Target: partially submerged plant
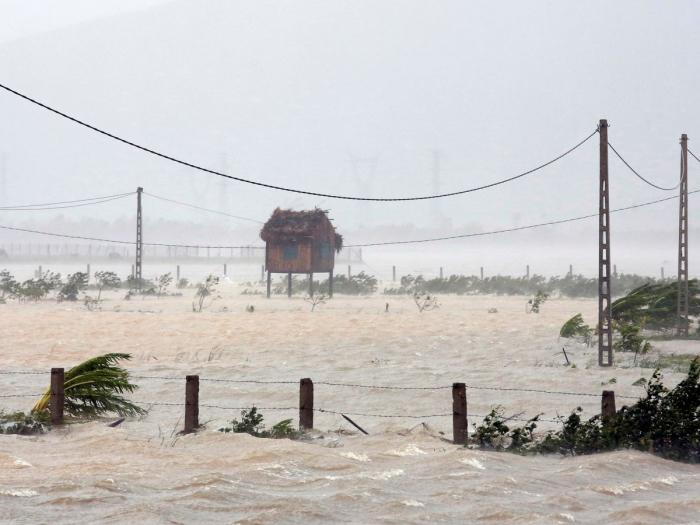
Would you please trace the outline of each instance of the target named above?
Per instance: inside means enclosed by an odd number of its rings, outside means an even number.
[[[413,297],[415,303],[419,310],[419,313],[436,309],[440,306],[436,296],[432,296],[429,294],[415,293]]]
[[[20,411],[9,413],[0,410],[0,434],[7,434],[30,435],[44,433],[47,429],[49,425],[50,416],[48,412],[34,413],[27,413]]]
[[[96,285],[98,292],[97,301],[101,300],[101,292],[106,289],[109,290],[118,290],[121,285],[121,280],[116,273],[112,272],[104,271],[95,272],[94,276],[96,280]]]
[[[695,463],[700,462],[700,372],[700,358],[696,357],[690,365],[687,377],[670,390],[662,384],[662,374],[657,370],[646,384],[646,395],[630,406],[624,406],[613,415],[603,417],[601,413],[585,421],[581,419],[581,407],[576,408],[567,418],[560,418],[563,425],[561,430],[548,432],[542,438],[536,439],[532,436],[534,417],[521,430],[507,427],[500,406],[493,410],[476,430],[471,442],[479,446],[523,453],[556,453],[566,455],[577,455],[598,453],[621,449],[631,449],[656,453],[664,458]]]
[[[169,272],[156,278],[155,284],[157,291],[158,299],[160,299],[161,295],[167,288],[171,284],[173,280],[171,272]]]
[[[547,300],[550,296],[550,294],[539,290],[533,299],[529,300],[526,306],[526,313],[540,313],[540,308]],[[528,311],[527,305],[531,305]]]
[[[109,412],[115,412],[121,416],[134,416],[146,413],[143,409],[123,398],[121,394],[133,392],[139,387],[129,381],[129,372],[117,365],[119,361],[131,359],[131,355],[120,353],[109,353],[88,360],[68,370],[64,376],[64,411],[70,415],[79,418],[89,418],[101,416]],[[51,395],[50,387],[33,409],[31,413],[48,412]]]
[[[57,298],[59,302],[67,301],[74,302],[78,300],[78,296],[80,292],[86,289],[87,285],[87,274],[82,272],[77,272],[72,275],[68,275],[67,281],[59,292]]]
[[[618,327],[619,329],[621,337],[618,341],[614,343],[613,348],[618,351],[627,352],[634,352],[635,356],[640,353],[645,354],[650,350],[651,344],[647,341],[646,343],[640,335],[641,328],[628,323],[624,323]]]
[[[93,298],[89,295],[85,295],[84,298],[83,304],[86,310],[91,311],[97,311],[101,310],[101,300],[98,298]]]
[[[312,305],[311,312],[313,312],[316,306],[322,304],[326,304],[326,296],[323,294],[314,294],[310,296],[308,295],[304,296],[304,301]]]
[[[235,419],[231,421],[230,426],[218,429],[219,432],[228,433],[246,433],[252,436],[257,437],[277,439],[285,438],[292,439],[298,439],[303,433],[293,428],[291,419],[283,420],[276,424],[269,430],[265,430],[263,423],[264,417],[259,413],[254,405],[250,410],[241,410],[241,422]]]
[[[219,278],[211,274],[206,277],[204,282],[197,283],[197,291],[195,295],[195,298],[197,306],[193,303],[193,311],[201,312],[203,308],[209,308],[216,299],[220,298],[220,296],[213,296],[216,292],[215,287],[219,282]],[[210,297],[211,297],[209,304],[205,306],[205,300]]]
[[[570,339],[570,338],[581,337],[585,345],[590,346],[594,330],[590,328],[590,326],[584,323],[583,319],[581,314],[577,314],[565,323],[560,330],[559,336]]]

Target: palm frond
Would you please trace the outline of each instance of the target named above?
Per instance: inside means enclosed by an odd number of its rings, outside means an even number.
[[[121,416],[133,416],[145,413],[143,409],[123,398],[121,394],[133,392],[139,387],[129,381],[129,372],[117,365],[122,360],[130,360],[132,355],[121,353],[109,353],[88,360],[72,368],[64,374],[64,411],[74,417],[85,418],[100,416],[108,412],[115,412]],[[33,412],[48,411],[50,399],[50,387],[41,399],[35,406]]]

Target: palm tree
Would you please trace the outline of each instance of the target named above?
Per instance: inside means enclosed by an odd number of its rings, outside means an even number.
[[[121,360],[131,360],[131,354],[115,353],[110,353],[92,358],[70,369],[64,376],[64,409],[66,413],[78,418],[87,418],[101,416],[108,412],[115,412],[121,416],[135,416],[145,413],[145,410],[123,398],[120,394],[133,392],[139,387],[129,381],[129,372],[116,365]],[[51,394],[50,387],[41,399],[35,406],[32,412],[48,411]]]

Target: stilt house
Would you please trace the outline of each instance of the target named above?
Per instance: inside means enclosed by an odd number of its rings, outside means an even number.
[[[335,231],[326,211],[317,208],[309,211],[296,211],[277,208],[260,232],[261,239],[266,242],[267,298],[270,298],[271,278],[272,273],[288,273],[288,296],[292,294],[292,274],[309,274],[312,287],[314,273],[329,273],[329,296],[333,295],[333,274],[335,253],[340,252],[343,244],[342,236]],[[310,289],[310,295],[314,290]]]

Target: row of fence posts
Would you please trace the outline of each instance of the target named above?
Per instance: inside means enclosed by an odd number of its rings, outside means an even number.
[[[56,244],[53,250],[51,244],[46,244],[44,251],[39,243],[35,244],[36,248],[32,249],[33,243],[27,243],[24,251],[22,243],[0,244],[0,252],[8,256],[20,255],[50,257],[63,255],[73,257],[79,256],[90,257],[104,257],[112,259],[117,259],[129,257],[131,253],[127,247],[117,247],[110,245],[98,245],[93,252],[93,245],[75,245],[75,251],[71,251],[72,246],[65,244],[61,250],[61,245]],[[184,247],[184,254],[175,247],[162,247],[159,255],[157,246],[144,246],[144,255],[155,257],[174,258],[184,256],[190,258],[189,247]],[[247,246],[249,247],[240,247],[240,258],[252,259],[262,257],[258,254],[264,247]],[[227,248],[214,248],[218,251],[213,255],[220,258],[228,256],[222,252]],[[202,250],[206,249],[206,258],[212,257],[211,247],[201,246]],[[200,256],[199,247],[193,247],[194,259]],[[237,252],[235,248],[229,247],[229,255],[232,259]],[[359,260],[362,261],[360,252]]]
[[[392,266],[392,281],[396,283],[396,266]],[[526,279],[530,280],[530,266],[526,264],[526,271],[525,275]],[[570,265],[567,275],[569,277],[573,277],[573,265]],[[480,266],[480,278],[483,282],[484,278],[484,268]],[[439,267],[439,275],[440,279],[443,279],[443,267]],[[348,277],[351,278],[351,266],[348,266]],[[616,265],[613,265],[614,269],[613,271],[613,275],[617,275]],[[662,266],[661,271],[661,278],[664,279],[664,269]]]
[[[466,383],[453,383],[452,387],[453,417],[453,443],[458,444],[466,444],[468,435]],[[199,426],[199,375],[186,375],[184,433],[194,432]],[[52,424],[59,425],[64,423],[64,368],[51,368],[50,413]],[[310,378],[300,379],[299,402],[299,430],[310,430],[314,428],[314,385]],[[615,395],[614,391],[603,391],[601,402],[602,419],[604,421],[615,415],[616,411]]]
[[[180,265],[177,265],[176,270],[176,283],[180,283]],[[265,265],[261,265],[261,281],[265,282]],[[392,266],[392,281],[396,282],[396,266]],[[530,266],[527,264],[525,277],[529,280],[530,278]],[[38,278],[40,278],[42,274],[42,266],[38,266],[38,272],[34,274]],[[90,264],[87,264],[87,269],[88,283],[91,275]],[[573,267],[571,264],[567,276],[569,277],[573,277]],[[352,270],[351,265],[348,265],[348,278],[352,278]],[[484,280],[484,268],[480,266],[480,274],[481,280]],[[223,263],[223,274],[227,276],[227,263]],[[439,275],[440,279],[443,279],[443,267],[439,267]],[[661,279],[665,278],[664,268],[661,266]],[[614,265],[613,275],[617,275],[616,265]],[[132,275],[133,277],[135,269],[133,264],[132,267]]]

